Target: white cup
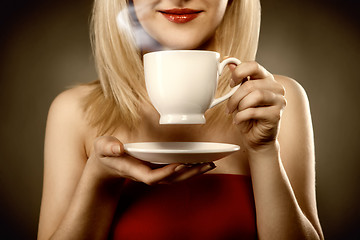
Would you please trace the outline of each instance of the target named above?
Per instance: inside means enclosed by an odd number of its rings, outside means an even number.
[[[171,50],[169,51],[161,51],[148,53],[144,55],[144,69],[147,92],[153,105],[160,114],[160,124],[204,124],[206,121],[204,115],[206,110],[213,107],[227,99],[235,93],[239,85],[231,89],[228,93],[221,97],[214,99],[218,83],[218,78],[227,64],[233,63],[238,65],[242,62],[235,58],[228,58],[220,62],[220,54],[212,51],[188,50]]]

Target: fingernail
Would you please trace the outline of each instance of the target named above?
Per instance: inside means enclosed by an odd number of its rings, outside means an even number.
[[[173,171],[178,172],[184,169],[185,167],[186,169],[186,166],[182,164],[183,165],[178,165],[175,169],[175,170]]]
[[[206,165],[201,168],[201,172],[206,172],[211,170],[217,167],[216,166],[213,162],[210,162],[210,163]]]
[[[120,154],[121,153],[121,149],[119,145],[116,145],[112,146],[112,152],[115,154]]]
[[[238,66],[235,64],[231,64],[233,63],[229,64],[230,71],[231,69],[232,71]]]

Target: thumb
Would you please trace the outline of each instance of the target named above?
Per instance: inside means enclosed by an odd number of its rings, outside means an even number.
[[[237,65],[232,63],[228,64],[228,66],[231,72],[232,72],[236,69]]]
[[[229,69],[233,72],[235,69],[237,65],[233,63],[229,63],[228,65]],[[231,57],[229,56],[224,56],[223,60],[225,60]]]
[[[94,145],[95,152],[98,157],[116,157],[122,155],[124,152],[124,147],[122,143],[116,138],[111,136],[103,136],[96,139]]]

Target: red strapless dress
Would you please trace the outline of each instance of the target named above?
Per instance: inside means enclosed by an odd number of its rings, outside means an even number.
[[[111,235],[111,239],[132,240],[132,239],[141,240],[160,240],[191,239],[202,240],[253,239],[257,239],[256,218],[254,200],[251,181],[250,177],[239,175],[217,174],[205,174],[189,180],[170,185],[148,186],[144,184],[131,181],[127,181],[122,191],[122,195],[114,221]]]

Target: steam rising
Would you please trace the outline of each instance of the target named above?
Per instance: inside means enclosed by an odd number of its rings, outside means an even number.
[[[117,27],[123,31],[120,32],[127,32],[134,35],[136,45],[139,49],[147,51],[157,51],[162,49],[162,46],[147,33],[141,25],[136,15],[135,9],[133,5],[129,5],[127,9],[124,9],[120,12],[118,14],[116,19]],[[128,16],[130,16],[130,18],[131,22],[129,24]],[[144,21],[143,18],[142,21]]]

